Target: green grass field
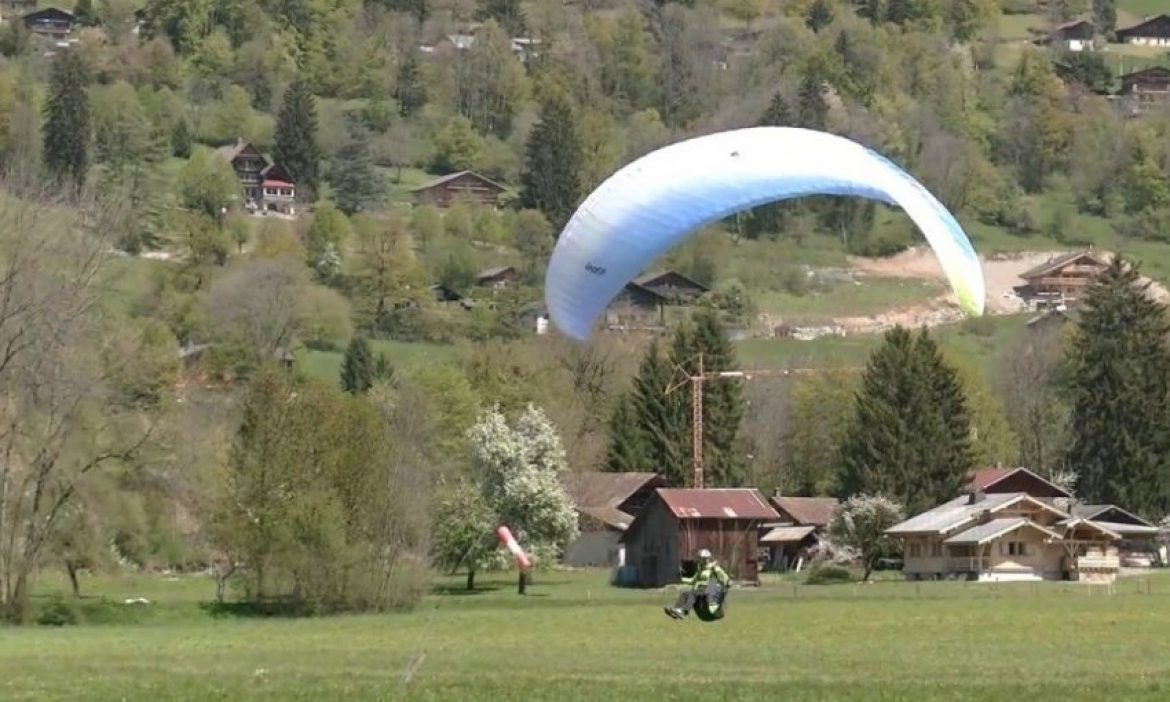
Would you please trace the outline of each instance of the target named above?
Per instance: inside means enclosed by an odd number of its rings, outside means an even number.
[[[661,609],[675,597],[672,592],[618,590],[605,585],[604,572],[539,574],[526,597],[516,595],[511,578],[483,579],[484,591],[463,595],[451,579],[414,613],[294,620],[214,619],[199,608],[213,588],[203,577],[173,582],[128,577],[85,586],[112,598],[145,596],[153,600],[137,623],[0,630],[0,698],[13,702],[28,700],[426,700],[558,702],[577,700],[904,700],[1068,702],[1074,700],[1163,701],[1170,695],[1170,660],[1164,653],[1165,632],[1170,625],[1170,579],[1161,574],[1119,581],[1114,592],[1071,583],[987,584],[880,582],[872,585],[811,586],[770,579],[763,588],[733,590],[726,619],[712,624],[668,619]],[[417,662],[411,686],[403,683],[404,671]]]
[[[804,320],[815,321],[835,317],[869,315],[892,309],[926,302],[943,292],[945,287],[931,280],[881,278],[869,277],[854,283],[837,284],[824,293],[811,293],[799,296],[786,293],[765,293],[755,296],[760,311],[782,316],[785,320]]]

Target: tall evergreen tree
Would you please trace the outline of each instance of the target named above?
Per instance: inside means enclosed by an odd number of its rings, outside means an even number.
[[[346,349],[340,374],[341,386],[345,392],[353,394],[361,394],[367,392],[373,385],[375,378],[375,361],[369,344],[365,337],[360,335],[355,335]]]
[[[525,168],[521,178],[521,200],[524,207],[541,211],[558,232],[567,222],[578,203],[582,187],[579,173],[584,154],[572,105],[567,94],[558,87],[550,86],[542,106],[539,122],[533,127],[527,142]]]
[[[339,150],[331,165],[331,183],[334,189],[337,206],[347,215],[351,216],[360,211],[367,210],[381,200],[385,194],[385,185],[375,168],[368,130],[360,122],[355,121],[349,125],[349,134],[346,142]]]
[[[404,52],[399,64],[394,95],[399,107],[400,116],[408,117],[415,114],[426,104],[428,97],[426,87],[416,53],[413,49]]]
[[[673,368],[668,357],[654,339],[647,350],[634,381],[633,407],[642,436],[647,465],[653,470],[664,474],[669,485],[678,487],[688,484],[690,473],[690,421],[677,392],[667,395],[666,390],[671,386],[674,375]]]
[[[1092,0],[1092,8],[1095,28],[1100,33],[1107,36],[1116,31],[1117,21],[1117,13],[1116,0]]]
[[[56,59],[53,66],[48,98],[45,109],[46,117],[43,140],[44,162],[51,175],[59,179],[69,178],[77,186],[82,185],[86,178],[89,165],[89,151],[92,140],[91,114],[87,89],[89,78],[85,64],[80,54],[74,51],[63,51]]]
[[[480,0],[480,6],[477,12],[477,20],[482,21],[489,19],[494,19],[508,32],[510,37],[521,37],[527,35],[526,17],[520,0]]]
[[[805,21],[807,26],[814,32],[818,32],[832,23],[834,18],[834,14],[833,7],[830,0],[814,0],[808,11]]]
[[[883,344],[871,354],[855,401],[854,413],[841,448],[841,471],[837,485],[840,497],[862,494],[880,494],[905,504],[911,514],[952,498],[960,492],[973,463],[971,448],[971,425],[959,375],[944,362],[937,346],[924,329],[917,337],[903,327],[897,327],[886,334]]]
[[[315,99],[303,78],[298,78],[287,89],[277,122],[273,159],[288,171],[300,190],[306,191],[310,199],[314,197],[318,187],[318,172],[321,155],[317,140],[318,126]]]
[[[819,70],[809,69],[805,74],[800,83],[798,91],[797,126],[818,130],[823,130],[826,124],[829,108],[824,96],[823,80]]]
[[[603,470],[610,472],[635,472],[650,469],[657,470],[658,466],[648,466],[644,439],[642,429],[638,422],[638,414],[632,394],[624,393],[619,399],[610,420],[609,431],[609,442]]]
[[[1168,325],[1165,306],[1151,299],[1140,281],[1139,267],[1117,256],[1088,289],[1068,354],[1073,436],[1067,452],[1067,466],[1079,475],[1077,493],[1088,502],[1118,504],[1146,517],[1161,517],[1170,507],[1170,435],[1165,425],[1170,412],[1167,394],[1170,389],[1170,350],[1167,346]]]
[[[741,385],[736,381],[705,383],[703,402],[703,443],[704,483],[708,486],[738,486],[743,483],[745,467],[739,433],[744,407]],[[714,307],[703,307],[695,314],[692,324],[679,328],[675,334],[671,357],[671,366],[681,366],[692,374],[698,373],[698,355],[702,354],[703,372],[731,370],[738,367],[733,347]],[[684,392],[677,395],[689,427],[691,419],[691,393]],[[688,431],[682,450],[689,449],[693,443]]]

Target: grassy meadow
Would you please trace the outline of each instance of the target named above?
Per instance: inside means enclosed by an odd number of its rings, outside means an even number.
[[[209,579],[116,578],[84,583],[92,598],[148,597],[149,606],[107,605],[137,612],[134,622],[0,630],[0,697],[11,702],[76,699],[82,690],[86,700],[419,700],[536,701],[597,700],[936,700],[957,701],[1027,699],[1031,702],[1113,699],[1162,701],[1170,695],[1170,659],[1160,652],[1170,620],[1170,579],[1163,574],[1119,580],[1113,591],[1071,583],[991,584],[879,582],[871,585],[805,585],[792,578],[766,578],[763,587],[733,590],[726,620],[708,624],[668,619],[662,611],[674,592],[623,590],[605,586],[605,571],[538,574],[526,597],[518,597],[511,577],[481,578],[481,589],[470,595],[459,590],[461,578],[443,579],[415,613],[294,620],[211,617],[201,606],[214,592]],[[64,589],[64,583],[52,583],[43,590]],[[404,673],[414,668],[410,684],[404,684]]]

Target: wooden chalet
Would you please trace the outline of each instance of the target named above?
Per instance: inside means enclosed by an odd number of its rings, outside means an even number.
[[[694,559],[701,548],[708,548],[733,579],[758,585],[759,528],[762,523],[778,521],[779,515],[758,490],[745,488],[725,489],[692,489],[658,488],[642,511],[630,524],[619,539],[626,550],[626,560],[631,582],[643,587],[654,588],[678,582],[683,561]]]
[[[505,186],[475,172],[467,170],[443,176],[411,190],[416,204],[429,204],[442,208],[450,207],[456,200],[465,199],[479,205],[495,207],[499,205],[501,197],[506,191]]]
[[[1133,45],[1162,47],[1170,46],[1170,14],[1163,13],[1143,20],[1133,25],[1115,30],[1115,35],[1118,42]]]
[[[628,283],[610,305],[607,311],[607,327],[612,328],[633,328],[660,327],[665,325],[665,306],[687,306],[695,304],[701,296],[709,292],[709,288],[673,270],[666,270],[643,275]]]
[[[1061,308],[1075,306],[1079,303],[1085,289],[1108,265],[1089,251],[1070,253],[1054,257],[1048,261],[1024,272],[1020,276],[1027,283],[1014,289],[1020,297],[1030,307],[1037,309]]]
[[[1119,571],[1118,541],[1123,537],[1108,523],[1082,517],[1069,509],[1070,493],[1025,468],[1006,469],[995,468],[973,474],[964,493],[949,501],[889,528],[886,533],[900,542],[903,549],[903,575],[912,580],[955,579],[984,581],[1063,580],[1112,583]]]
[[[791,568],[797,570],[819,550],[820,538],[841,505],[836,499],[829,497],[802,497],[777,495],[768,500],[779,516],[779,523],[764,525],[759,545],[768,552],[768,570],[785,571]]]
[[[296,186],[292,178],[282,166],[274,163],[253,145],[240,138],[235,144],[222,146],[215,153],[231,165],[240,183],[245,206],[249,210],[271,211],[289,215],[295,214]]]
[[[1170,102],[1170,69],[1158,65],[1119,76],[1121,87],[1117,94],[1119,105],[1122,110],[1130,114],[1140,114],[1149,110],[1165,108]]]
[[[26,13],[20,18],[30,33],[49,38],[60,40],[71,34],[77,21],[75,16],[71,13],[57,8],[48,8]]]
[[[1092,22],[1085,20],[1078,20],[1059,25],[1051,33],[1038,39],[1034,43],[1041,45],[1055,45],[1064,50],[1077,52],[1095,50],[1096,29]]]
[[[519,275],[513,266],[500,266],[487,269],[476,275],[475,282],[476,286],[485,288],[498,289],[506,288],[515,284],[519,279]]]
[[[661,474],[650,472],[591,472],[573,474],[564,479],[567,491],[572,499],[578,522],[579,537],[566,547],[562,560],[567,565],[574,567],[607,566],[620,568],[625,565],[625,550],[620,541],[621,535],[642,511],[658,487],[666,487],[666,480]]]

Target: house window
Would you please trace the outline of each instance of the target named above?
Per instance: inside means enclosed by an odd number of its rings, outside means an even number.
[[[931,557],[941,557],[942,553],[941,543],[936,542],[931,544]]]
[[[1008,554],[1012,556],[1027,556],[1026,548],[1026,544],[1023,542],[1008,542]]]
[[[909,545],[908,554],[911,557],[921,557],[921,545],[917,543],[913,543]]]

